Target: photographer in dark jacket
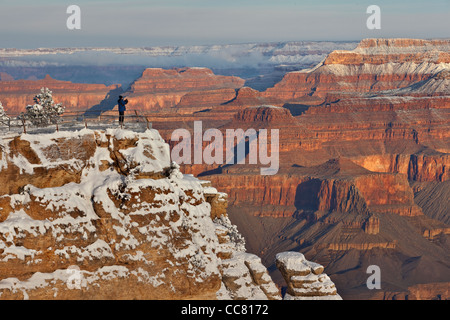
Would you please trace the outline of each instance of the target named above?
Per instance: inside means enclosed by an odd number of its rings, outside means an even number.
[[[123,125],[124,121],[124,116],[126,109],[126,105],[128,102],[128,100],[127,99],[123,99],[123,96],[119,96],[118,104],[119,118],[119,124],[122,125]]]

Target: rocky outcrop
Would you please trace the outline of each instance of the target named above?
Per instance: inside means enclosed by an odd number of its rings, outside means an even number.
[[[262,126],[267,127],[267,125],[272,126],[276,124],[292,124],[296,123],[295,119],[292,116],[288,109],[283,108],[269,105],[257,105],[259,106],[249,107],[244,109],[236,113],[233,119],[237,122],[241,122],[249,124],[258,124]]]
[[[408,299],[421,300],[446,300],[450,299],[450,283],[440,283],[420,284],[413,286],[409,287],[409,292]]]
[[[218,297],[221,299],[225,299],[242,300],[251,297],[255,299],[262,300],[268,299],[275,300],[280,300],[281,296],[279,290],[275,285],[270,277],[266,268],[262,263],[260,258],[255,255],[247,253],[240,253],[229,259],[223,260],[221,267],[223,286],[218,293]]]
[[[54,95],[55,103],[61,103],[66,107],[65,111],[69,112],[84,111],[96,105],[100,104],[111,90],[117,89],[118,85],[106,86],[102,84],[95,84],[73,83],[69,81],[63,81],[54,79],[47,75],[44,79],[36,80],[12,80],[0,81],[0,98],[7,113],[13,115],[17,115],[21,112],[24,112],[27,105],[33,104],[33,97],[44,87],[51,89]]]
[[[236,94],[235,89],[231,88],[222,88],[220,89],[210,90],[189,92],[182,96],[179,103],[176,106],[176,112],[183,114],[191,114],[195,112],[203,111],[211,109],[214,106],[220,105],[235,98]]]
[[[411,155],[403,154],[384,154],[353,158],[352,161],[371,171],[378,172],[385,172],[402,173],[407,175],[409,180],[422,182],[433,181],[437,181],[441,182],[449,180],[449,173],[448,169],[450,165],[450,157],[448,153],[442,153],[430,150],[416,153]]]
[[[154,68],[145,70],[140,78],[136,80],[125,94],[129,99],[128,107],[145,111],[152,111],[168,108],[178,107],[180,113],[191,113],[195,111],[200,111],[209,107],[216,106],[231,100],[236,96],[235,90],[244,85],[244,80],[237,77],[215,75],[210,69],[204,68],[193,68],[171,69],[169,70]]]
[[[435,283],[419,284],[409,287],[404,291],[392,291],[380,293],[376,294],[376,299],[383,300],[448,300],[450,297],[450,282],[442,282],[440,283]]]
[[[226,113],[240,111],[250,107],[255,107],[263,105],[283,106],[284,102],[281,100],[269,98],[264,97],[260,92],[256,90],[249,87],[242,87],[237,90],[235,98],[226,103],[221,106],[215,108],[215,110]]]
[[[425,59],[437,64],[450,62],[450,56],[448,52],[450,45],[450,41],[444,39],[440,40],[406,39],[399,38],[395,39],[373,39],[365,39],[360,42],[356,49],[352,51],[347,51],[337,50],[328,55],[324,64],[347,64],[356,65],[365,63],[370,64],[396,63],[411,62],[422,63]]]
[[[14,81],[14,78],[10,75],[9,74],[4,72],[0,72],[0,81]]]
[[[326,107],[311,107],[299,118],[300,122],[312,130],[322,141],[363,139],[390,140],[410,139],[417,143],[426,143],[438,139],[446,138],[447,134],[438,129],[448,126],[447,111],[449,106],[447,98],[434,98],[417,100],[406,103],[406,98],[369,98],[365,100],[344,100]],[[330,125],[329,121],[332,115],[336,121]],[[351,136],[351,130],[356,131],[357,135]],[[369,112],[377,113],[369,118]],[[313,117],[316,121],[311,123]]]
[[[372,216],[367,220],[366,221],[364,225],[364,232],[369,233],[367,234],[372,234],[374,235],[379,233],[380,231],[380,219]]]
[[[298,252],[283,252],[276,255],[276,264],[287,284],[287,291],[284,299],[289,300],[304,300],[308,299],[319,300],[343,300],[337,293],[336,287],[329,277],[323,273],[324,269],[321,265],[309,261],[305,259],[304,255]]]
[[[0,176],[9,178],[13,183],[3,180],[0,195],[0,294],[2,299],[226,299],[281,299],[278,290],[258,257],[245,253],[244,240],[226,214],[226,195],[219,193],[210,185],[189,175],[183,175],[176,164],[170,162],[169,148],[154,129],[139,133],[119,129],[99,131],[85,129],[80,131],[1,137]]]

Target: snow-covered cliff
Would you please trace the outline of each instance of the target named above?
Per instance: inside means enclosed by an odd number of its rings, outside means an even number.
[[[0,299],[281,299],[280,289],[275,285],[261,261],[256,255],[245,252],[245,241],[227,215],[227,195],[219,192],[208,182],[181,173],[178,165],[170,161],[169,148],[155,129],[141,132],[117,129],[94,130],[85,130],[32,134],[7,134],[0,137]]]
[[[0,199],[0,299],[94,299],[98,298],[127,299],[228,299],[237,298],[280,299],[280,294],[258,257],[245,253],[244,241],[226,215],[226,195],[218,192],[209,183],[181,173],[177,165],[170,161],[169,148],[156,130],[148,130],[142,133],[116,129],[94,131],[86,130],[48,134],[28,134],[3,136],[0,141],[1,148],[0,159],[1,182]],[[260,273],[259,282],[250,275]]]

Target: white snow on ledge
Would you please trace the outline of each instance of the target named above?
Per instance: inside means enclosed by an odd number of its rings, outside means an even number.
[[[284,252],[276,254],[276,260],[280,261],[286,268],[286,269],[294,271],[302,271],[309,270],[309,266],[306,266],[303,262],[307,261],[303,254],[298,252],[290,251],[286,252]]]

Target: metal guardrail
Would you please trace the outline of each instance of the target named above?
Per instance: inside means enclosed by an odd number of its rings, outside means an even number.
[[[74,126],[89,128],[89,127],[101,124],[109,124],[114,125],[115,123],[119,124],[119,114],[115,115],[111,114],[103,114],[98,112],[86,110],[87,111],[66,112],[57,118],[57,122],[42,126],[35,126],[29,121],[18,119],[19,114],[10,116],[9,119],[0,120],[0,127],[8,127],[8,131],[15,129],[22,128],[23,133],[27,133],[27,129],[36,128],[34,129],[43,128],[49,128],[54,127],[56,131],[63,127],[76,127]],[[146,127],[146,129],[151,129],[152,125],[148,118],[149,115],[139,114],[139,110],[127,110],[124,117],[125,124],[139,124]],[[120,127],[123,128],[123,123]]]

